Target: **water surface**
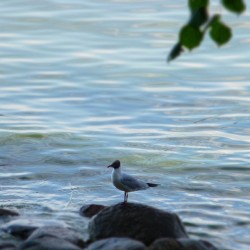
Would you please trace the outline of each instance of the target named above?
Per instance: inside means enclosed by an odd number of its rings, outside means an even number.
[[[1,17],[0,50],[0,78],[1,82],[0,101],[0,194],[1,206],[18,208],[25,216],[31,215],[60,219],[86,229],[84,218],[80,223],[77,212],[81,205],[91,203],[114,204],[123,200],[123,194],[110,184],[110,170],[105,167],[116,159],[120,159],[126,171],[146,180],[162,184],[159,188],[130,194],[129,200],[153,205],[159,208],[177,212],[185,223],[188,233],[193,237],[208,240],[222,249],[248,249],[250,230],[250,169],[249,165],[250,151],[249,113],[250,109],[249,36],[250,29],[249,11],[237,18],[214,4],[213,9],[223,14],[226,22],[234,28],[234,39],[226,46],[219,49],[207,38],[200,49],[187,53],[169,65],[165,63],[166,56],[176,41],[179,28],[186,21],[188,14],[184,0],[177,4],[167,0],[146,1],[112,0],[98,1],[75,0],[19,1],[0,2]]]

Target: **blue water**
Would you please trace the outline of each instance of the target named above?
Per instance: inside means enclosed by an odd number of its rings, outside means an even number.
[[[120,159],[126,171],[143,179],[162,184],[159,188],[130,194],[128,200],[153,205],[159,208],[177,212],[184,222],[191,237],[208,240],[223,249],[235,249],[248,250],[250,242],[250,164],[250,88],[249,11],[238,17],[223,10],[218,3],[212,6],[213,11],[223,14],[225,22],[233,27],[234,36],[232,42],[219,49],[207,36],[201,47],[191,53],[185,53],[177,60],[167,65],[165,61],[167,54],[176,42],[178,31],[188,18],[186,1],[157,0],[153,1],[129,0],[92,0],[49,0],[45,1],[14,0],[0,2],[0,82],[0,196],[1,206],[19,209],[23,215],[43,216],[62,219],[68,223],[79,222],[77,211],[83,204],[96,203],[107,205],[122,201],[124,195],[112,186],[110,179],[110,170],[105,167],[116,159]],[[83,220],[78,227],[87,227]]]

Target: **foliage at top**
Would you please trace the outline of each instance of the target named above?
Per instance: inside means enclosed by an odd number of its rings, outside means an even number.
[[[208,32],[211,39],[219,46],[226,44],[232,37],[232,33],[231,28],[224,23],[221,19],[221,15],[217,14],[210,16],[209,11],[209,0],[188,0],[188,6],[190,10],[190,18],[187,24],[182,27],[179,33],[179,40],[172,49],[169,54],[167,61],[169,62],[173,60],[179,56],[183,52],[185,48],[191,51],[193,49],[200,45],[206,33]],[[221,0],[222,6],[228,10],[234,13],[239,14],[243,13],[246,8],[244,0]]]

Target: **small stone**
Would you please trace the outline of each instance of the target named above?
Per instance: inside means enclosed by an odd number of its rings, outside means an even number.
[[[218,250],[210,243],[202,240],[186,239],[176,239],[166,238],[162,238],[153,242],[148,249],[149,250]]]
[[[1,241],[0,239],[0,249],[3,250],[17,250],[17,246],[13,243],[8,241]]]
[[[109,238],[101,240],[99,240],[89,245],[86,250],[146,250],[146,246],[142,243],[136,240],[130,239],[131,238],[126,238],[120,237],[122,238],[116,237],[112,237],[114,238]]]
[[[51,226],[45,226],[37,229],[32,233],[26,241],[26,243],[34,241],[40,238],[47,237],[53,237],[61,239],[69,242],[77,246],[81,247],[81,248],[85,246],[85,243],[83,239],[81,234],[72,229],[67,228],[63,227]]]
[[[81,248],[67,241],[60,238],[58,238],[47,236],[43,236],[45,237],[35,239],[30,241],[25,242],[22,244],[21,245],[19,250],[80,250]]]
[[[149,246],[148,250],[182,250],[180,243],[175,239],[169,238],[162,238],[155,241]]]
[[[177,241],[179,241],[182,247],[181,249],[186,250],[218,250],[217,248],[210,243],[206,241],[202,240],[186,239],[180,239]]]
[[[0,227],[0,229],[12,235],[21,237],[22,239],[26,239],[33,231],[40,227],[45,226],[54,226],[67,227],[67,225],[63,222],[55,220],[51,220],[33,219],[17,219],[19,220],[14,220],[5,224],[4,225]]]
[[[89,205],[85,205],[81,207],[79,212],[81,216],[90,218],[97,214],[98,213],[105,208],[107,207],[103,205],[91,204]]]
[[[18,216],[19,214],[17,211],[9,209],[4,208],[0,208],[0,216]]]

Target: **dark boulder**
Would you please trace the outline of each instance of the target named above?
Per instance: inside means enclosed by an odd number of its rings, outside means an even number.
[[[145,250],[147,249],[145,245],[139,241],[128,238],[124,238],[112,237],[114,238],[102,239],[104,240],[99,240],[89,245],[86,250]]]
[[[127,237],[135,239],[140,241],[149,246],[155,240],[163,237],[176,238],[186,238],[188,237],[184,227],[178,216],[176,214],[157,209],[152,207],[141,204],[131,203],[125,204],[121,203],[116,205],[105,208],[94,217],[91,220],[89,224],[89,232],[91,241],[112,237]]]
[[[187,239],[176,239],[166,238],[162,238],[153,242],[148,249],[149,250],[217,250],[217,248],[215,247],[210,243],[206,241],[201,240]]]
[[[48,236],[43,236],[45,237],[33,239],[35,240],[26,241],[20,246],[19,250],[78,250],[82,249],[66,240],[59,238]]]
[[[85,205],[81,207],[79,212],[81,216],[90,218],[97,214],[98,213],[107,206],[102,205],[92,204],[90,205]]]
[[[0,240],[0,250],[16,250],[18,249],[16,245],[12,242],[4,240],[5,241]]]
[[[25,244],[29,244],[29,242],[33,242],[45,237],[52,237],[64,240],[69,242],[81,248],[85,246],[85,244],[82,235],[74,230],[69,228],[52,226],[45,226],[37,229],[33,232],[25,242]]]
[[[162,238],[155,241],[149,246],[148,250],[184,250],[181,247],[180,243],[175,239],[167,238]]]
[[[18,216],[19,214],[17,211],[9,209],[4,208],[0,208],[0,216]]]
[[[18,219],[9,222],[0,227],[0,229],[7,233],[17,236],[23,239],[24,239],[28,238],[30,234],[38,228],[44,226],[54,226],[67,227],[67,225],[63,222],[55,220],[51,220],[33,219]]]
[[[178,240],[183,248],[183,250],[217,250],[217,248],[210,243],[206,241],[202,240],[188,239],[182,239]]]

